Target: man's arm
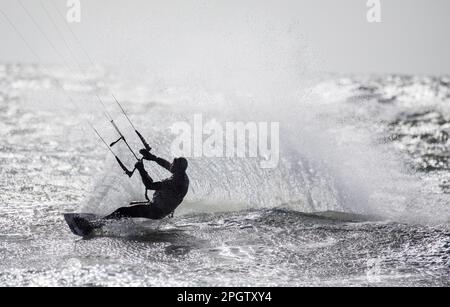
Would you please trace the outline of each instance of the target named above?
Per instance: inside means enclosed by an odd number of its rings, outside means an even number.
[[[153,180],[149,175],[147,171],[146,171],[142,162],[138,162],[136,165],[136,167],[140,174],[142,179],[143,183],[148,190],[162,190],[164,187],[164,183],[160,182],[153,182]]]
[[[155,157],[156,158],[152,161],[154,161],[159,165],[169,171],[171,170],[171,163],[164,159],[163,158]]]
[[[140,151],[140,152],[145,160],[152,161],[156,162],[157,164],[169,171],[170,171],[171,167],[171,163],[168,161],[162,158],[160,158],[154,155],[147,151],[147,150],[144,149]]]

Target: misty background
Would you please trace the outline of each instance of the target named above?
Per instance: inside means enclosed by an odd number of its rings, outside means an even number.
[[[290,53],[285,56],[295,57],[296,65],[317,71],[345,73],[380,73],[445,74],[450,72],[450,43],[448,39],[450,4],[449,0],[381,0],[381,23],[369,23],[366,17],[368,9],[366,0],[316,0],[312,1],[296,0],[266,1],[244,0],[219,0],[215,1],[193,0],[150,1],[146,0],[81,0],[81,23],[69,23],[70,28],[78,37],[83,47],[96,64],[112,65],[126,69],[143,69],[149,73],[153,69],[177,66],[179,71],[195,70],[199,64],[214,69],[214,65],[226,65],[234,48],[239,49],[235,55],[242,58],[241,65],[250,67],[255,48],[246,49],[246,44],[254,44],[248,40],[257,40],[260,45],[272,45],[275,52],[288,42]],[[48,10],[60,31],[66,38],[80,63],[89,63],[85,54],[71,38],[62,18],[55,9],[65,16],[68,10],[67,0],[21,0],[63,56],[64,60],[55,53],[16,0],[0,0],[0,9],[15,25],[42,60],[47,63],[59,63],[72,60],[43,7]],[[36,62],[36,57],[31,54],[21,39],[4,18],[0,14],[0,34],[2,38],[0,62]],[[269,52],[266,56],[269,67],[274,64]]]

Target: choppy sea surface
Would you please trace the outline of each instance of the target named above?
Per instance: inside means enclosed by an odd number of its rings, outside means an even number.
[[[270,101],[248,106],[243,103],[250,96],[225,94],[189,88],[171,88],[165,84],[149,85],[144,80],[129,82],[99,69],[83,75],[66,74],[61,68],[8,64],[0,67],[0,286],[450,286],[450,77],[388,75],[384,76],[323,76],[298,97],[290,97],[288,101]],[[257,160],[191,157],[189,173],[192,185],[186,201],[172,219],[157,222],[137,220],[118,223],[99,231],[86,240],[74,236],[64,222],[63,213],[80,212],[109,213],[133,200],[141,200],[143,189],[137,177],[130,180],[121,173],[112,156],[91,131],[85,120],[92,121],[109,142],[118,137],[103,116],[104,111],[97,100],[102,100],[136,150],[141,146],[110,96],[112,92],[121,100],[135,124],[149,139],[157,154],[170,159],[171,123],[182,120],[190,122],[195,114],[202,114],[205,120],[277,120],[281,128],[280,160],[277,169],[263,170]],[[118,146],[115,150],[128,165],[134,162],[126,148]],[[157,178],[164,178],[168,174],[148,164],[149,171]]]

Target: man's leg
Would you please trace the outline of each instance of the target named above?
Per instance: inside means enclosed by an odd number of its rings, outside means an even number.
[[[160,211],[151,205],[139,205],[127,207],[120,208],[111,214],[102,219],[107,220],[116,219],[129,218],[141,218],[156,219],[160,219],[164,217]]]

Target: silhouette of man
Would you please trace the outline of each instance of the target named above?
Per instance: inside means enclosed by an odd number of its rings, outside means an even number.
[[[103,219],[107,220],[127,218],[144,218],[158,220],[172,214],[175,210],[182,202],[188,191],[189,185],[189,179],[186,173],[188,162],[185,158],[175,158],[172,163],[169,162],[152,154],[147,149],[142,149],[140,152],[145,160],[156,162],[159,165],[172,173],[171,177],[160,182],[154,182],[145,169],[143,162],[139,162],[135,165],[141,176],[143,183],[147,189],[155,191],[152,200],[147,204],[138,205],[120,208]]]

